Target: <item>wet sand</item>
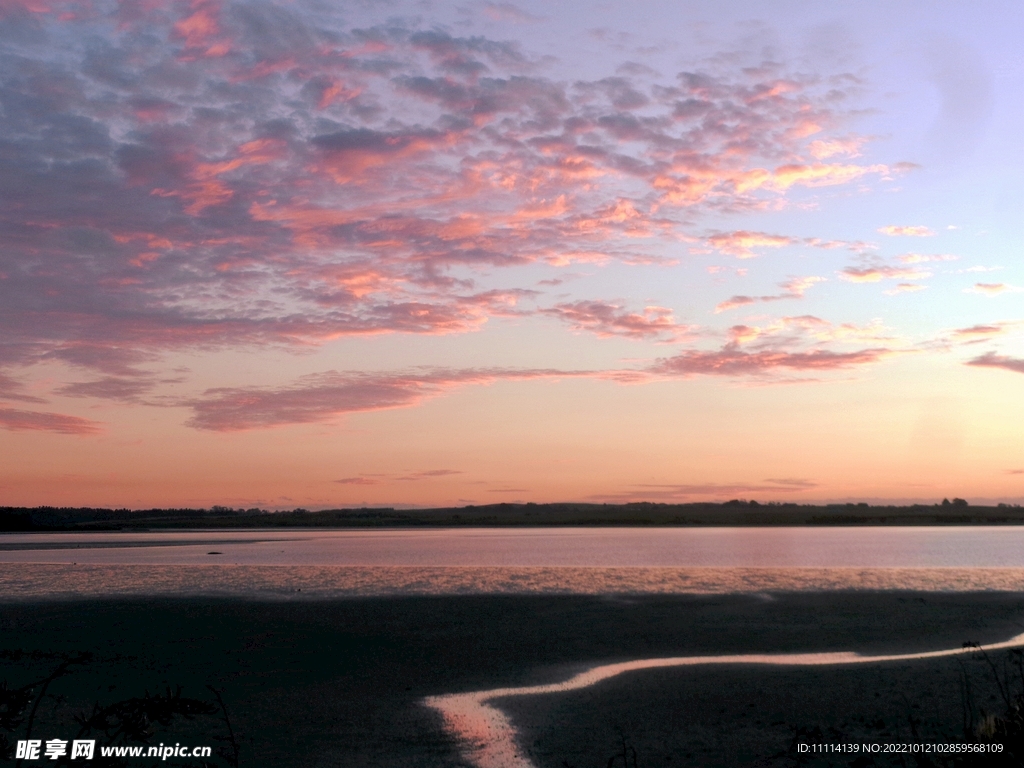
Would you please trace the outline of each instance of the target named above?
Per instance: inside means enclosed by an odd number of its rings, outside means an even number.
[[[853,651],[867,654],[906,653],[955,647],[966,641],[991,644],[1024,632],[1024,594],[805,593],[768,596],[654,596],[609,598],[570,596],[465,596],[287,602],[164,599],[0,605],[0,677],[15,686],[53,668],[58,654],[91,650],[95,660],[54,683],[50,692],[66,698],[41,705],[35,731],[46,738],[72,735],[74,713],[91,706],[182,685],[185,696],[208,698],[207,684],[221,689],[241,744],[242,766],[465,766],[465,759],[436,714],[421,704],[427,696],[492,688],[550,683],[597,664],[666,656]],[[950,658],[826,668],[707,667],[629,673],[584,690],[501,703],[521,732],[523,748],[539,768],[603,766],[623,742],[637,751],[640,765],[782,765],[795,733],[819,731],[824,739],[910,737],[910,717],[921,735],[960,740],[959,664]],[[189,733],[215,737],[219,724],[212,720],[173,725],[154,740],[182,741]],[[984,663],[967,661],[979,702],[990,703]]]

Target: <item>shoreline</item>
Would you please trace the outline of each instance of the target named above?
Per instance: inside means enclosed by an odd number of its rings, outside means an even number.
[[[651,503],[602,504],[577,502],[527,503],[501,503],[455,507],[417,508],[375,507],[279,510],[214,508],[208,509],[124,509],[57,507],[0,507],[0,530],[12,532],[139,529],[168,530],[187,528],[329,529],[348,528],[367,529],[457,527],[641,526],[646,527],[782,526],[801,525],[814,527],[880,525],[1024,525],[1024,509],[1018,504],[970,504],[960,499],[940,504],[871,505],[864,503],[825,503],[759,502],[734,499],[727,502]]]

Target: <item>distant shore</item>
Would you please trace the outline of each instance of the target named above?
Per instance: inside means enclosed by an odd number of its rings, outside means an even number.
[[[1024,509],[1019,505],[978,506],[956,499],[933,505],[873,506],[863,503],[817,505],[733,500],[723,503],[670,504],[645,502],[622,504],[558,503],[506,503],[476,506],[412,509],[375,507],[311,510],[269,511],[257,508],[237,509],[216,506],[209,509],[123,509],[67,507],[0,507],[0,532],[175,529],[180,528],[372,528],[493,526],[497,527],[590,526],[848,526],[1024,525]]]

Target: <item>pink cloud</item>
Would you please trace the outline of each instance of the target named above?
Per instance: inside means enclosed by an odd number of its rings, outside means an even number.
[[[461,305],[476,308],[487,316],[498,316],[511,317],[532,314],[533,310],[524,309],[520,308],[520,302],[525,299],[532,299],[538,295],[537,291],[526,289],[512,289],[504,290],[497,289],[466,296],[461,296],[456,299]]]
[[[1002,322],[991,324],[979,324],[965,328],[957,329],[952,332],[952,340],[959,342],[969,344],[979,343],[1007,333],[1013,328],[1020,325],[1020,322]]]
[[[280,425],[308,423],[329,419],[341,414],[409,406],[437,393],[452,380],[428,376],[424,377],[348,376],[335,373],[326,373],[306,377],[293,387],[279,389],[239,388],[223,388],[208,390],[203,397],[191,403],[195,414],[187,423],[194,428],[218,431],[231,431]]]
[[[10,409],[0,407],[0,427],[14,431],[44,431],[62,434],[83,436],[97,434],[102,431],[101,425],[97,422],[78,417],[61,414]]]
[[[339,479],[332,482],[347,485],[378,485],[392,481],[400,481],[404,482],[426,480],[434,478],[462,474],[461,470],[439,469],[416,472],[403,475],[385,474],[361,475]]]
[[[732,232],[713,235],[706,239],[710,245],[721,252],[744,259],[756,257],[753,248],[778,248],[798,242],[793,238],[760,232],[742,231]]]
[[[876,362],[892,353],[886,348],[865,349],[849,352],[836,352],[828,350],[815,350],[795,352],[765,350],[752,352],[745,352],[732,343],[718,350],[709,351],[691,350],[672,357],[659,360],[649,371],[659,375],[689,377],[695,375],[749,376],[775,372],[780,370],[807,371],[825,371],[846,369]]]
[[[766,381],[786,372],[828,371],[848,369],[871,364],[895,353],[892,342],[878,323],[860,327],[849,324],[835,326],[814,315],[805,314],[792,317],[783,317],[764,327],[741,325],[734,326],[728,330],[729,341],[719,349],[687,349],[674,356],[661,358],[645,370],[653,376],[718,376],[751,377]],[[878,345],[866,348],[842,349],[844,344],[871,342]]]
[[[803,297],[806,290],[816,283],[824,281],[824,278],[813,276],[794,278],[779,285],[784,291],[778,294],[754,297],[746,296],[734,296],[729,299],[718,304],[714,310],[716,314],[731,309],[752,304],[758,302],[770,302],[789,299],[799,299]]]
[[[832,239],[826,240],[814,237],[806,237],[802,242],[810,246],[827,250],[832,250],[840,248],[844,248],[859,253],[874,248],[874,246],[863,241],[849,241]]]
[[[32,395],[26,393],[24,385],[20,382],[0,372],[0,400],[41,403],[46,401],[42,398]]]
[[[230,40],[224,37],[219,23],[220,5],[216,0],[192,0],[190,7],[191,14],[177,22],[173,26],[175,35],[184,41],[186,52],[201,51],[202,56],[223,56],[228,53],[231,47]]]
[[[963,291],[969,293],[974,293],[989,296],[994,296],[1008,292],[1020,292],[1024,289],[1003,283],[977,283],[972,287]]]
[[[24,12],[36,14],[46,14],[61,11],[65,13],[74,4],[65,0],[0,0],[0,19],[19,12]]]
[[[891,236],[905,236],[922,237],[933,236],[934,232],[926,226],[910,226],[888,225],[877,229],[878,232]]]
[[[576,330],[592,332],[601,337],[621,336],[639,339],[651,339],[659,337],[676,338],[690,330],[690,327],[676,324],[670,310],[662,307],[647,307],[641,312],[628,312],[618,305],[600,301],[579,301],[541,310],[541,313],[557,318]]]
[[[872,342],[890,346],[894,341],[878,320],[863,326],[847,323],[835,325],[812,314],[779,318],[763,326],[735,325],[728,329],[728,336],[732,345],[753,345],[748,348],[754,351],[805,351],[809,349],[822,349],[825,344],[854,342],[859,343]]]
[[[403,374],[371,374],[330,372],[305,376],[290,386],[275,388],[244,387],[210,389],[201,397],[187,402],[194,414],[187,424],[196,429],[219,431],[233,431],[328,421],[344,414],[413,406],[425,399],[462,385],[484,384],[499,380],[522,380],[603,375],[599,372],[537,370],[466,369],[462,370],[437,370]]]
[[[809,147],[811,155],[819,160],[838,155],[844,155],[848,157],[859,157],[861,147],[867,142],[863,136],[853,138],[838,138],[812,141]]]
[[[128,402],[137,402],[141,396],[153,389],[156,385],[155,381],[144,377],[130,378],[107,377],[96,381],[70,383],[57,389],[55,393],[67,396],[78,397],[89,397],[123,401]]]
[[[907,279],[912,280],[928,278],[932,273],[919,269],[884,266],[871,266],[862,268],[848,267],[839,273],[841,278],[850,282],[860,283],[871,282],[878,282],[884,279]]]
[[[441,477],[445,477],[464,473],[460,470],[442,469],[436,470],[431,470],[416,472],[400,476],[397,479],[401,481],[416,481]]]
[[[1000,368],[1011,371],[1020,373],[1024,373],[1024,359],[1010,357],[999,355],[994,352],[989,352],[970,360],[965,365],[981,367],[989,367]]]
[[[489,2],[484,5],[484,13],[490,18],[495,21],[506,22],[535,22],[541,20],[541,17],[536,16],[511,3],[497,3]]]
[[[880,323],[858,326],[847,324],[834,325],[814,315],[807,314],[789,317],[782,317],[763,327],[737,324],[728,330],[728,342],[719,349],[686,349],[673,356],[660,358],[643,370],[653,377],[727,376],[765,381],[789,381],[779,377],[789,373],[840,371],[872,364],[897,353],[893,339],[887,335]],[[866,342],[874,345],[866,348],[859,346]],[[850,350],[846,345],[858,345]]]
[[[930,254],[930,255],[914,253],[907,253],[897,257],[900,262],[906,264],[911,264],[931,262],[940,262],[957,260],[960,257],[949,254]]]
[[[784,291],[784,295],[793,295],[801,298],[807,290],[816,283],[824,282],[825,278],[817,276],[807,276],[805,277],[795,277],[779,285]]]
[[[492,369],[424,369],[394,373],[326,372],[302,377],[290,385],[278,387],[227,387],[208,390],[201,396],[181,403],[194,411],[187,425],[201,430],[234,431],[329,421],[346,414],[412,406],[462,386],[484,385],[497,381],[555,380],[562,378],[592,378],[632,385],[664,377],[715,375],[769,379],[780,372],[841,370],[876,362],[895,352],[886,345],[843,352],[823,347],[827,344],[871,341],[888,343],[878,324],[860,327],[848,324],[834,325],[814,316],[787,317],[765,328],[737,325],[729,330],[730,342],[718,350],[690,349],[640,368],[615,370]],[[599,313],[580,309],[581,327],[593,331],[602,328],[610,335],[650,334],[663,329],[659,322],[648,328],[650,317],[638,322],[602,304]],[[419,479],[450,473],[454,470],[434,470],[429,473],[413,473],[405,479]]]
[[[927,286],[918,284],[906,283],[899,283],[891,289],[884,292],[887,295],[897,295],[905,293],[910,293],[925,290]]]
[[[770,186],[777,189],[784,190],[794,185],[813,186],[830,186],[848,183],[869,174],[885,175],[890,172],[889,167],[882,165],[862,166],[847,164],[817,164],[808,165],[798,164],[779,166],[772,175]]]
[[[0,131],[8,143],[3,176],[19,180],[0,216],[1,366],[57,361],[101,371],[104,379],[64,384],[62,395],[140,399],[169,351],[278,346],[304,348],[344,336],[385,333],[442,334],[473,332],[493,317],[519,314],[533,294],[493,276],[527,265],[553,270],[568,264],[656,264],[663,246],[696,241],[702,215],[775,205],[792,188],[859,181],[884,169],[851,162],[863,140],[847,133],[836,105],[850,86],[786,70],[720,63],[667,78],[630,62],[610,62],[616,76],[567,81],[515,43],[393,20],[377,26],[351,23],[302,1],[238,6],[219,0],[121,4],[110,18],[79,4],[9,0],[3,9],[13,15],[31,11],[62,50],[29,46],[9,74]],[[647,339],[670,339],[685,331],[661,306],[636,311],[597,301],[565,301],[547,312],[583,331]],[[711,236],[712,247],[741,257],[798,242],[782,235],[740,230]],[[380,407],[409,400],[430,387],[380,385]],[[511,3],[490,3],[483,12],[529,20]],[[354,380],[336,396],[358,399]],[[222,391],[223,414],[232,400]]]
[[[741,295],[735,295],[715,306],[714,313],[719,313],[743,306],[747,306],[769,298],[770,297],[756,297]]]

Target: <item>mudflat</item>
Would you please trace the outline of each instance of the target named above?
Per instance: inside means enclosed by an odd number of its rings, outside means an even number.
[[[79,727],[74,715],[119,701],[181,689],[183,696],[211,702],[221,694],[243,766],[463,766],[466,760],[437,717],[420,703],[428,695],[557,681],[595,664],[651,657],[747,653],[854,651],[869,654],[939,650],[967,642],[994,643],[1024,632],[1024,595],[1013,593],[905,593],[833,592],[711,596],[475,596],[261,602],[207,599],[45,602],[0,605],[0,678],[13,688],[47,676],[64,660],[88,652],[51,683],[34,719],[34,738],[73,738]],[[538,768],[604,766],[617,752],[635,750],[639,765],[789,765],[795,738],[826,741],[963,740],[962,674],[970,676],[973,709],[999,710],[990,669],[983,659],[944,659],[811,669],[722,666],[630,673],[582,691],[499,702],[520,730],[522,747]],[[150,742],[228,745],[227,729],[221,711],[154,726]],[[805,761],[804,765],[850,765],[849,757]]]

